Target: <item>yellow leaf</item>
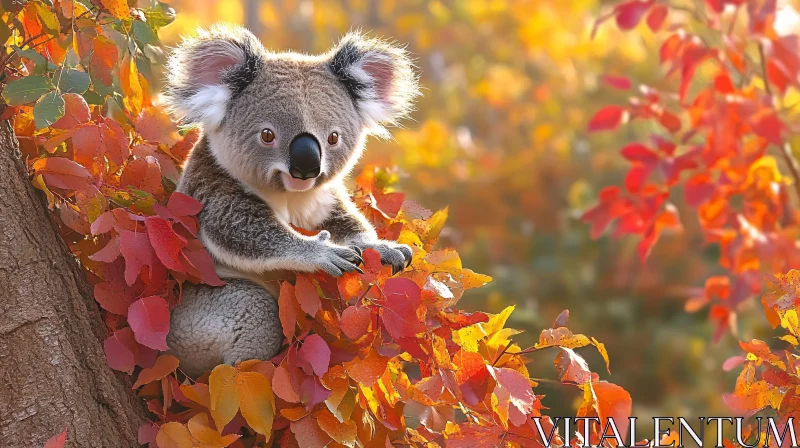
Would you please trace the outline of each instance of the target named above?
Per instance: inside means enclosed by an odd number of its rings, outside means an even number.
[[[428,243],[431,243],[437,240],[445,224],[449,214],[449,210],[447,207],[434,213],[426,222],[428,228],[420,236],[422,240]]]
[[[222,428],[230,422],[234,417],[239,409],[240,401],[240,397],[236,387],[236,380],[237,371],[234,367],[227,365],[218,365],[212,372],[209,378],[210,406],[210,410],[217,427]]]
[[[161,426],[156,438],[156,442],[160,448],[193,448],[193,442],[189,430],[182,424],[175,422],[169,422]]]
[[[608,373],[610,374],[610,362],[607,351],[603,343],[599,342],[596,338],[592,337],[591,340],[592,344],[596,347],[598,351],[605,361]]]
[[[478,352],[479,348],[478,342],[486,336],[479,324],[473,324],[454,331],[453,336],[453,341],[463,348],[465,351],[472,352]]]
[[[130,11],[126,0],[99,0],[105,10],[107,10],[110,14],[119,19],[123,19],[130,18]]]
[[[144,98],[142,87],[139,78],[139,74],[134,60],[128,53],[123,60],[120,70],[120,82],[124,96],[123,102],[133,117],[138,116],[142,109]]]
[[[275,414],[275,400],[269,380],[263,374],[256,372],[240,372],[236,378],[236,388],[241,398],[240,406],[242,415],[250,426],[258,433],[269,436],[272,430],[272,426]]]
[[[228,446],[238,439],[239,435],[235,434],[231,434],[224,436],[218,431],[209,427],[208,415],[204,413],[198,413],[187,422],[188,429],[194,439],[202,445],[194,445],[196,446],[223,448]]]
[[[504,327],[506,322],[511,314],[516,307],[512,305],[505,308],[501,313],[494,315],[490,317],[489,321],[479,324],[482,328],[486,335],[491,335],[497,332]]]
[[[32,182],[34,187],[44,192],[46,196],[48,204],[48,209],[53,210],[55,202],[54,196],[47,186],[44,183],[42,175],[38,173],[34,178]]]
[[[429,253],[424,260],[435,268],[431,272],[444,272],[453,275],[460,275],[463,269],[460,257],[456,251],[449,249],[437,251]]]
[[[461,283],[462,283],[464,290],[475,288],[482,286],[492,281],[492,277],[487,275],[476,273],[474,271],[464,268],[466,269],[462,269]]]

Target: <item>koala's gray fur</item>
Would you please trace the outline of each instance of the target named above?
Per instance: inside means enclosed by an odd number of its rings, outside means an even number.
[[[408,113],[418,90],[412,63],[403,49],[356,33],[347,34],[330,52],[317,56],[268,52],[251,33],[240,27],[217,26],[175,48],[170,61],[166,96],[171,107],[188,122],[202,125],[203,135],[190,154],[177,190],[199,199],[204,207],[200,215],[200,237],[216,260],[218,272],[228,283],[219,288],[186,284],[180,304],[174,309],[168,343],[171,352],[180,358],[182,370],[193,376],[221,364],[252,358],[265,359],[277,354],[283,341],[274,290],[266,280],[266,273],[286,270],[307,272],[324,271],[336,276],[359,269],[363,249],[372,248],[380,254],[382,262],[398,271],[412,259],[410,247],[378,239],[373,228],[351,202],[343,180],[357,162],[368,134],[387,135],[384,124],[395,124]],[[289,143],[300,134],[312,136],[320,144],[321,172],[317,178],[296,183],[289,176]],[[260,139],[262,129],[272,129],[275,139],[269,145]],[[303,236],[289,226],[322,231],[314,237]],[[333,131],[340,135],[337,144],[330,145],[327,138]]]

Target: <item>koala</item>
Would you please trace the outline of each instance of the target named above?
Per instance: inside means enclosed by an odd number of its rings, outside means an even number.
[[[377,250],[384,265],[391,265],[395,273],[411,262],[412,252],[408,246],[381,239],[353,203],[343,181],[361,156],[368,135],[388,136],[386,125],[395,125],[410,112],[419,87],[412,61],[404,48],[354,32],[349,33],[327,53],[316,55],[268,52],[255,36],[242,27],[218,25],[179,45],[171,54],[164,95],[170,108],[188,123],[201,126],[202,136],[188,156],[177,190],[201,201],[199,236],[215,260],[217,272],[226,282],[225,286],[184,285],[180,303],[174,308],[168,342],[170,352],[180,358],[182,370],[193,377],[221,363],[231,364],[245,359],[268,359],[279,352],[283,339],[274,285],[267,281],[270,273],[286,271],[307,272],[323,271],[336,277],[359,269],[363,249]],[[314,236],[304,236],[293,227],[320,231]]]

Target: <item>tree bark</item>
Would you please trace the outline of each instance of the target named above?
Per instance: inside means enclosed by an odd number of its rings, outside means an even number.
[[[51,437],[67,428],[67,447],[117,447],[138,446],[137,432],[145,414],[140,401],[133,392],[128,377],[115,374],[107,365],[100,341],[106,334],[100,311],[92,298],[91,289],[81,269],[58,234],[41,197],[32,187],[18,149],[18,143],[8,122],[0,122],[0,447],[40,447]]]

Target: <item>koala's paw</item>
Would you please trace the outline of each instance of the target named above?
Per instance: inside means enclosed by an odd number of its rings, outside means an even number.
[[[346,272],[354,272],[364,273],[358,266],[363,263],[360,252],[351,247],[336,245],[329,241],[330,237],[330,233],[326,231],[322,231],[317,236],[317,241],[319,244],[315,245],[313,256],[314,264],[324,271],[333,276],[340,277]]]
[[[381,241],[374,243],[359,243],[354,246],[361,250],[372,249],[379,253],[382,265],[392,265],[393,274],[400,272],[406,267],[410,265],[412,260],[412,252],[409,246],[389,241]]]

